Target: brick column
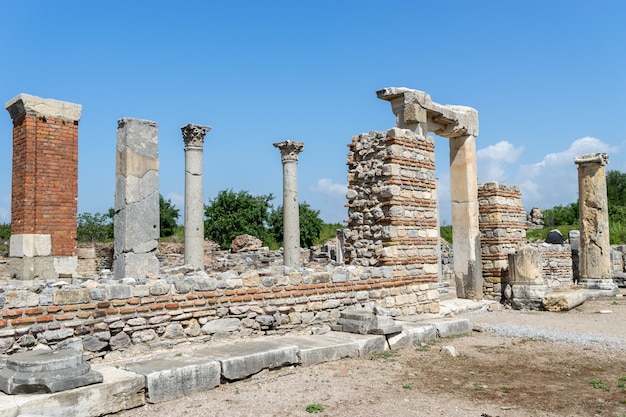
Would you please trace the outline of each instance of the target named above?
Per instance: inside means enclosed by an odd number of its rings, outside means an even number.
[[[51,279],[66,278],[75,275],[77,263],[76,252],[78,180],[78,124],[81,114],[82,106],[76,104],[49,99],[45,99],[25,94],[19,94],[4,105],[13,119],[13,156],[10,251],[11,261],[11,275],[18,279]]]

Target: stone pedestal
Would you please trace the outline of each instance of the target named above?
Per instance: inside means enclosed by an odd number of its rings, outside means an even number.
[[[506,300],[516,309],[521,309],[525,308],[529,309],[538,310],[541,308],[543,299],[548,289],[542,277],[542,266],[543,262],[541,254],[537,248],[530,245],[520,245],[514,254],[508,254],[509,272],[509,281],[507,287],[504,292]]]
[[[204,270],[204,210],[203,187],[203,144],[206,133],[211,130],[211,127],[191,124],[181,127],[184,142],[185,160],[185,197],[184,220],[184,263],[200,270]]]
[[[125,118],[118,121],[114,229],[115,240],[114,245],[114,275],[117,280],[128,277],[137,278],[159,274],[159,263],[157,255],[160,232],[158,144],[157,122],[129,118]]]
[[[298,154],[304,150],[304,143],[291,140],[286,141],[274,143],[273,146],[279,149],[281,153],[281,159],[283,167],[283,224],[284,228],[283,235],[284,261],[285,266],[295,267],[300,266],[300,238],[299,215],[298,187],[297,170]]]
[[[610,249],[609,232],[608,206],[606,184],[605,166],[609,161],[608,155],[604,153],[596,153],[577,156],[574,161],[578,167],[580,226],[579,283],[583,288],[604,289],[610,290],[617,288],[611,279]]]
[[[76,104],[37,97],[20,93],[5,105],[13,121],[13,159],[11,212],[10,271],[14,278],[28,280],[70,278],[76,275],[77,200],[78,194],[78,128],[82,107]]]
[[[90,363],[84,361],[82,353],[71,349],[65,349],[56,351],[37,350],[14,354],[7,358],[6,367],[0,371],[0,390],[8,394],[54,393],[104,381],[101,373],[90,370]]]

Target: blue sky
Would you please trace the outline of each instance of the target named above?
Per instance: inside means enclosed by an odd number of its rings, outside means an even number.
[[[79,131],[79,212],[106,212],[114,203],[116,121],[126,116],[152,120],[159,124],[160,192],[182,209],[184,189],[184,152],[180,127],[189,123],[213,126],[204,143],[204,180],[205,202],[224,189],[245,190],[256,195],[273,193],[275,205],[282,204],[282,170],[279,152],[271,143],[289,139],[305,142],[298,167],[300,200],[308,202],[328,222],[340,222],[348,217],[345,202],[347,143],[358,133],[392,128],[395,120],[389,104],[376,98],[375,90],[393,86],[425,90],[437,103],[466,105],[478,109],[481,133],[477,139],[479,182],[497,181],[520,186],[525,208],[547,208],[577,200],[576,155],[592,152],[609,152],[611,169],[626,171],[626,33],[624,1],[259,1],[16,1],[0,0],[0,99],[3,104],[21,92],[83,105]],[[11,121],[7,111],[0,118],[0,222],[10,222],[11,156]],[[436,149],[442,223],[450,223],[448,145],[445,138],[436,138]]]

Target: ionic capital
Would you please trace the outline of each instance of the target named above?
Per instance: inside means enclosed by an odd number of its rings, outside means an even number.
[[[210,126],[195,125],[190,123],[180,128],[182,132],[185,148],[185,150],[192,148],[202,148],[205,136],[206,133],[211,130]]]
[[[590,154],[580,155],[574,158],[574,162],[579,165],[594,164],[599,164],[603,166],[609,164],[609,157],[607,153],[594,153]]]
[[[304,143],[292,140],[287,140],[280,142],[274,143],[273,146],[279,149],[281,153],[281,160],[283,163],[289,161],[298,161],[298,154],[304,150]]]

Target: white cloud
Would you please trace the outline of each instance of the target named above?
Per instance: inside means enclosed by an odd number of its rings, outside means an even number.
[[[590,137],[584,137],[574,141],[565,151],[547,154],[541,161],[528,165],[520,165],[517,174],[517,184],[520,188],[524,205],[527,210],[536,206],[543,209],[552,207],[556,205],[566,205],[575,201],[578,197],[578,180],[577,167],[574,163],[574,158],[580,155],[598,152],[616,153],[618,149],[607,144],[596,138]]]
[[[479,184],[487,182],[496,181],[508,183],[507,173],[511,171],[509,167],[516,162],[524,150],[524,146],[516,147],[507,141],[502,141],[477,151],[477,167]]]
[[[347,191],[347,185],[343,184],[333,183],[331,179],[325,178],[320,178],[315,185],[310,186],[310,191],[316,193],[334,197],[340,196],[344,198]]]

